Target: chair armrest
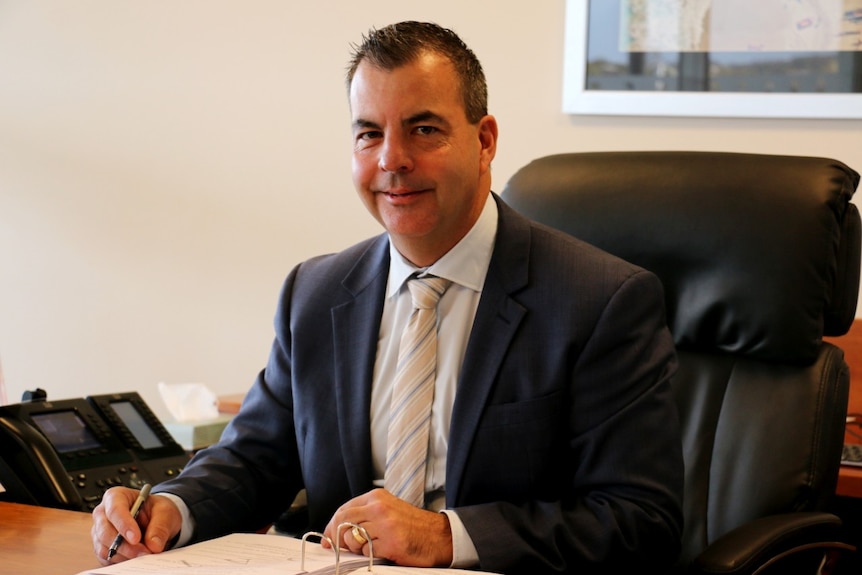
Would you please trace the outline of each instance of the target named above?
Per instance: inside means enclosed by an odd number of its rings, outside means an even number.
[[[689,572],[695,574],[748,575],[774,560],[814,548],[818,550],[821,557],[827,548],[853,552],[854,547],[842,541],[842,520],[833,514],[822,512],[797,512],[769,516],[752,521],[727,533],[713,542],[696,558]]]

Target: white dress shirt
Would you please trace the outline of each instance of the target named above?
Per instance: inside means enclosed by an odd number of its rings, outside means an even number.
[[[459,373],[492,254],[497,227],[497,206],[490,194],[476,223],[458,244],[428,268],[417,268],[409,262],[390,244],[391,260],[375,364],[370,415],[373,465],[376,486],[383,486],[386,459],[390,401],[396,368],[400,337],[412,310],[412,301],[405,281],[417,272],[447,279],[453,282],[438,303],[438,354],[436,380],[431,417],[428,464],[426,470],[426,508],[440,511],[445,504],[445,476],[450,422]],[[454,555],[453,568],[475,565],[478,559],[471,540],[454,512],[445,511],[449,517],[453,533]]]

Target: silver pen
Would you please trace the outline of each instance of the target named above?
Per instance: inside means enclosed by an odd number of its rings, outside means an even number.
[[[151,488],[151,484],[145,484],[139,494],[130,511],[133,519],[136,519],[141,508],[149,495]],[[124,538],[123,538],[122,534],[118,533],[111,545],[108,551],[107,559],[109,562],[116,553]]]

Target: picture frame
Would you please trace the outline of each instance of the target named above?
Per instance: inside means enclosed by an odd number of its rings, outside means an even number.
[[[675,91],[654,89],[644,90],[630,86],[625,89],[596,89],[588,83],[588,42],[590,34],[619,35],[619,21],[610,24],[617,29],[596,30],[589,17],[591,6],[601,2],[601,10],[612,4],[623,5],[619,0],[566,0],[563,98],[563,111],[568,114],[580,115],[676,116],[699,117],[851,119],[862,118],[862,95],[859,91],[860,78],[847,78],[857,91],[844,93],[818,92],[769,92],[711,89],[704,91]],[[850,73],[862,76],[862,52],[837,52],[842,58],[852,57]]]

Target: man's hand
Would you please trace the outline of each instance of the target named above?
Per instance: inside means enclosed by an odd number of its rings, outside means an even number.
[[[108,550],[117,534],[121,533],[125,539],[110,562],[117,562],[146,554],[162,552],[167,544],[181,529],[182,519],[179,511],[172,501],[160,495],[151,495],[141,508],[136,521],[131,515],[130,510],[140,492],[124,487],[113,487],[105,493],[100,504],[93,510],[93,524],[91,531],[95,554],[101,564],[108,564]]]
[[[451,564],[453,553],[451,529],[446,515],[417,508],[396,497],[383,489],[376,489],[349,501],[338,509],[326,527],[324,534],[335,542],[337,526],[342,523],[354,523],[364,528],[372,541],[374,557],[387,559],[399,565],[423,567],[447,567]],[[347,527],[342,530],[340,545],[352,552],[369,556],[369,546],[367,542],[362,542],[353,535],[351,528]],[[322,545],[329,547],[325,539]]]

